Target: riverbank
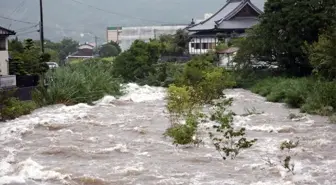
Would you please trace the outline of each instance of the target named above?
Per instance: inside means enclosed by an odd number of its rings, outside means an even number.
[[[316,114],[326,116],[330,116],[330,120],[333,124],[336,122],[335,118],[336,110],[336,81],[319,81],[318,79],[310,78],[293,78],[273,77],[269,77],[258,81],[253,85],[249,89],[253,92],[265,97],[267,101],[274,102],[281,102],[286,103],[289,107],[296,108],[300,108],[302,112],[305,112],[311,114]]]

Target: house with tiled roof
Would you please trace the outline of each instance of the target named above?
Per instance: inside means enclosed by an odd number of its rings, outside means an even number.
[[[94,46],[88,43],[87,43],[80,45],[77,50],[77,51],[71,54],[67,57],[67,61],[70,62],[73,60],[83,60],[87,59],[94,58]]]
[[[8,75],[8,62],[9,58],[8,49],[8,38],[10,35],[14,35],[16,34],[14,31],[4,28],[0,26],[0,75]]]
[[[263,13],[264,9],[264,4],[267,0],[228,0],[222,8],[207,19],[198,23],[193,23],[187,28],[189,32],[191,40],[189,44],[189,53],[193,55],[194,54],[199,54],[206,53],[210,50],[214,50],[217,44],[220,40],[224,38],[224,40],[236,36],[243,36],[246,29],[250,28],[258,23],[259,21],[258,17]]]

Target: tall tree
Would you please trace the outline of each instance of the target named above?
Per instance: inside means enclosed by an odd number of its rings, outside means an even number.
[[[111,42],[103,45],[99,48],[99,53],[100,57],[110,57],[120,55],[118,54],[122,51],[121,50],[120,46],[116,43],[112,41]]]
[[[248,64],[247,66],[256,61],[263,61],[276,62],[279,67],[287,73],[289,74],[298,76],[310,74],[313,69],[309,61],[308,53],[306,52],[304,47],[306,43],[310,44],[317,41],[320,33],[331,25],[333,25],[336,19],[335,16],[335,0],[326,0],[322,1],[318,0],[269,0],[265,3],[264,12],[260,18],[260,23],[247,33],[248,37],[244,39],[238,44],[240,49],[235,60],[241,64]]]

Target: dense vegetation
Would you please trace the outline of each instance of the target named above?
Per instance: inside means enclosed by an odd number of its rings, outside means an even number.
[[[18,98],[13,98],[12,95],[14,92],[14,90],[10,91],[1,91],[0,89],[0,121],[12,119],[14,119],[20,116],[24,115],[29,114],[36,108],[36,104],[32,101],[22,102],[17,99]]]
[[[332,81],[331,82],[321,81],[316,81],[316,79],[302,78],[288,78],[276,77],[274,78],[267,78],[258,82],[252,87],[252,91],[266,97],[268,101],[277,102],[285,102],[290,106],[296,108],[301,108],[305,112],[313,114],[328,115],[332,115],[336,106],[336,83]]]
[[[240,49],[235,59],[238,64],[235,73],[238,85],[242,87],[251,88],[252,91],[267,97],[267,100],[277,102],[284,102],[293,107],[300,108],[305,112],[324,115],[331,115],[336,112],[335,96],[336,92],[336,36],[336,8],[335,1],[329,0],[321,2],[317,1],[298,1],[292,0],[286,1],[270,0],[265,3],[265,12],[260,18],[260,23],[250,30],[247,31],[247,37],[240,40],[237,44]],[[263,60],[265,65],[260,69],[261,66],[255,67]],[[272,78],[275,76],[279,78]]]
[[[34,93],[34,101],[40,106],[63,103],[62,104],[70,105],[78,103],[91,103],[101,98],[106,95],[111,95],[118,96],[122,94],[120,85],[121,81],[113,77],[113,72],[111,63],[107,61],[95,61],[93,59],[88,61],[76,64],[71,65],[58,69],[54,72],[50,71],[47,75],[49,78],[48,87],[39,86]]]

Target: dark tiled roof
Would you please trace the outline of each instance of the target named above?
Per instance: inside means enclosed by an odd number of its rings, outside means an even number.
[[[218,11],[212,16],[209,18],[189,28],[189,32],[190,31],[211,30],[225,21],[228,21],[246,5],[249,4],[256,12],[261,13],[263,12],[264,8],[264,4],[267,0],[228,0],[226,4]],[[238,27],[243,27],[244,23]],[[230,29],[228,25],[226,29]],[[236,22],[235,25],[237,24]]]
[[[70,58],[73,57],[92,57],[93,55],[93,50],[91,49],[81,49],[69,56]]]
[[[222,21],[218,26],[219,29],[243,29],[250,28],[258,23],[258,19],[251,17],[247,17],[245,18],[237,18],[229,20]]]
[[[0,26],[0,35],[15,35],[16,33],[16,32],[5,28]]]

